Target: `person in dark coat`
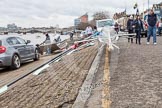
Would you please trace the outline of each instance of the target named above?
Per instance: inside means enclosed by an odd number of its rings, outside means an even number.
[[[69,34],[70,36],[70,40],[73,41],[73,37],[74,33],[72,30]]]
[[[119,30],[119,25],[116,21],[114,27],[116,28],[114,28],[117,34],[118,34]]]
[[[142,19],[141,21],[139,14],[138,16],[137,14],[136,19],[134,22],[135,29],[136,35],[136,44],[139,43],[137,44],[141,44],[141,31],[144,31],[143,24]]]
[[[132,34],[134,32],[133,23],[134,23],[133,16],[130,16],[129,20],[127,22],[127,29],[129,34]],[[131,38],[131,43],[133,43],[133,37],[131,36],[128,37],[128,41],[129,43]]]

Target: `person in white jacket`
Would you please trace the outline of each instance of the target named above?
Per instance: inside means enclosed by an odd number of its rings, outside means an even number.
[[[93,31],[91,26],[89,26],[91,25],[87,26],[86,30],[86,34],[89,36],[92,35]]]

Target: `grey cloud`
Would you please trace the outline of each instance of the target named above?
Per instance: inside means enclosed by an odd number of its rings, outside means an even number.
[[[132,3],[125,0],[113,0],[115,1],[107,0],[67,0],[29,0],[4,0],[0,2],[0,3],[4,2],[3,6],[1,3],[0,11],[1,13],[3,13],[7,14],[13,12],[11,13],[15,13],[16,16],[18,12],[20,14],[26,13],[27,16],[33,15],[33,14],[44,17],[48,17],[48,15],[55,13],[64,15],[68,15],[77,16],[86,12],[93,12],[97,10],[106,10],[106,8],[111,8],[117,9],[115,8],[124,9],[126,5],[128,9],[133,7],[134,6],[128,4],[132,4]],[[1,10],[1,9],[3,10],[3,8],[7,10],[9,11],[2,11]],[[135,4],[135,1],[134,2]]]
[[[143,5],[142,0],[0,0],[0,11],[1,15],[0,20],[4,20],[2,19],[7,18],[5,22],[7,22],[7,20],[15,21],[17,19],[22,19],[22,20],[26,19],[27,21],[29,20],[33,20],[32,23],[36,20],[41,19],[55,19],[53,20],[59,22],[58,18],[60,18],[60,21],[62,21],[64,17],[65,18],[70,18],[79,16],[87,12],[91,13],[91,14],[95,12],[96,11],[104,10],[105,11],[109,11],[113,13],[117,11],[118,12],[124,11],[124,10],[127,6],[127,10],[131,12],[133,11],[133,6],[136,1],[138,2],[141,7]],[[150,5],[152,3],[157,3],[160,1],[158,0],[150,1]],[[61,18],[58,16],[63,16],[63,18]],[[0,22],[1,25],[4,22]],[[73,24],[73,22],[69,22],[72,24]],[[147,1],[147,0],[145,2],[146,5]],[[68,19],[67,22],[69,25]],[[72,21],[71,18],[70,21]],[[51,21],[47,22],[50,23],[50,22]]]

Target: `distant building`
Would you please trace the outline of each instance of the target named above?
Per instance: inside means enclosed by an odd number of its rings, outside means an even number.
[[[124,12],[115,13],[113,17],[114,20],[117,20],[118,19],[126,16],[126,10],[122,11]]]
[[[7,31],[7,28],[3,27],[0,27],[0,34],[5,31]]]
[[[77,28],[79,24],[84,23],[88,23],[88,14],[87,13],[85,14],[80,17],[76,19],[74,19],[74,24],[75,28]]]
[[[77,18],[78,19],[74,19],[74,26],[76,27],[81,23],[81,19]]]
[[[83,15],[78,19],[80,19],[82,23],[88,23],[88,14],[87,13]]]
[[[7,27],[8,30],[13,31],[18,29],[17,25],[13,23],[14,24],[8,24]]]

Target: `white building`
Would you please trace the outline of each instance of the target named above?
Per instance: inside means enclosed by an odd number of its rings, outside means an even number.
[[[13,31],[13,30],[17,30],[18,29],[17,25],[13,23],[14,24],[9,24],[7,25],[7,29]]]

